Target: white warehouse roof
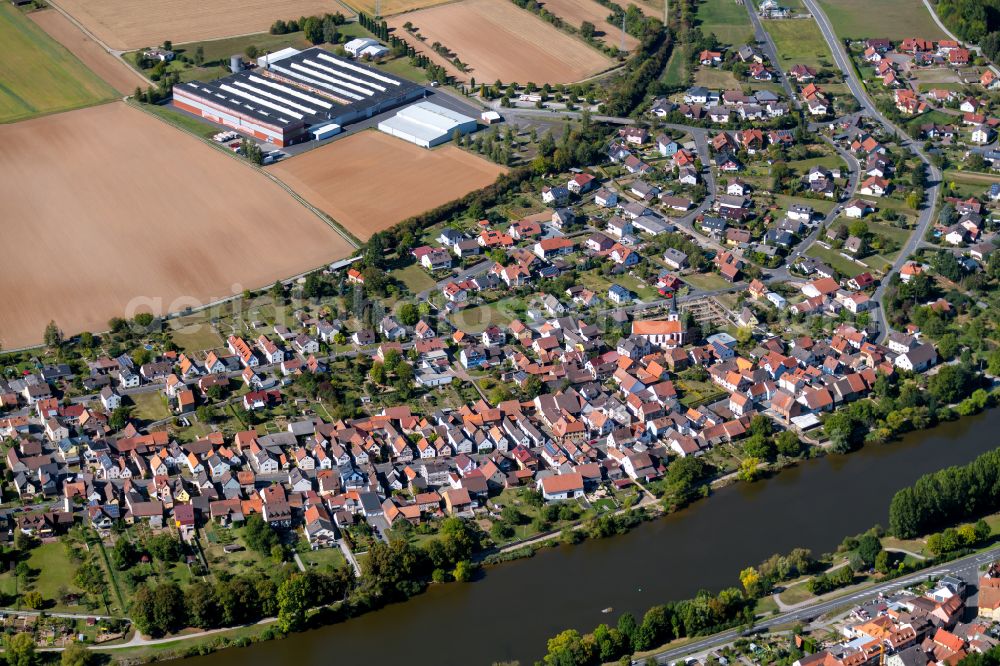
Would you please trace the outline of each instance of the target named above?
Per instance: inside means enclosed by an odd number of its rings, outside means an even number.
[[[265,67],[269,64],[295,55],[299,53],[299,50],[291,47],[287,47],[276,52],[259,57],[256,61],[258,67]]]
[[[379,123],[378,130],[423,146],[429,147],[448,140],[456,128],[463,134],[475,130],[477,123],[476,119],[453,111],[429,102],[420,102],[400,110],[395,116]]]

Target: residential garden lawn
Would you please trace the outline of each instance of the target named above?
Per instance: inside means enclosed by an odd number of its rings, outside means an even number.
[[[517,299],[510,298],[491,303],[464,309],[451,316],[452,322],[460,329],[468,332],[479,333],[492,324],[500,326],[505,326],[521,315],[513,307],[522,303]]]
[[[820,166],[829,169],[839,168],[843,170],[846,166],[841,158],[835,154],[829,154],[824,156],[800,160],[794,160],[787,162],[787,166],[798,173],[804,175],[808,174],[809,170],[816,166]]]
[[[161,420],[169,417],[171,413],[169,409],[164,403],[164,397],[159,391],[148,393],[140,393],[128,396],[134,404],[132,415],[135,418],[145,422],[152,422]]]
[[[674,382],[682,394],[680,401],[685,407],[694,407],[702,404],[714,402],[727,394],[719,387],[709,381],[696,381],[685,379],[678,379]]]
[[[902,214],[910,216],[914,216],[918,213],[907,206],[901,195],[898,199],[891,191],[890,196],[876,197],[871,197],[862,195],[858,198],[871,202],[875,209],[891,209],[897,211]]]
[[[87,68],[68,50],[50,37],[23,13],[8,3],[0,3],[0,42],[4,49],[3,75],[0,84],[0,122],[11,122],[42,114],[68,110],[87,106],[117,98],[115,90]]]
[[[711,291],[723,289],[733,286],[719,274],[712,272],[710,273],[696,273],[686,274],[681,277],[683,281],[692,287],[706,291]]]
[[[956,117],[936,110],[931,110],[914,118],[909,120],[905,123],[905,127],[912,132],[918,132],[920,126],[926,124],[932,123],[937,124],[952,124],[956,122]],[[941,85],[930,84],[927,88],[941,88]]]
[[[26,589],[16,585],[13,571],[9,570],[0,575],[0,591],[9,597],[14,595],[15,589],[22,594],[29,589],[39,592],[46,602],[46,610],[81,610],[79,606],[68,607],[59,603],[60,596],[68,592],[83,593],[73,582],[78,566],[70,558],[65,544],[60,541],[54,541],[40,544],[31,550],[26,563],[35,572]]]
[[[181,348],[186,354],[220,348],[223,346],[223,340],[208,321],[184,324],[181,319],[171,323],[170,336],[173,342]]]
[[[783,195],[775,195],[774,198],[776,204],[786,211],[792,204],[802,204],[811,206],[814,210],[825,214],[832,210],[836,203],[827,199],[816,199]]]
[[[990,185],[998,180],[998,176],[989,174],[969,171],[948,170],[943,173],[943,178],[946,183],[953,184],[960,194],[965,197],[982,195],[984,191],[988,189]]]
[[[832,55],[815,21],[811,19],[781,20],[766,20],[762,22],[774,41],[781,63],[777,63],[786,71],[789,65],[803,64],[815,67],[832,66]]]
[[[307,550],[299,554],[300,559],[307,568],[315,568],[319,570],[323,570],[331,568],[339,568],[347,563],[339,547],[329,547],[316,550]]]
[[[900,244],[906,243],[913,229],[909,229],[893,226],[885,222],[873,221],[868,221],[868,227],[871,232],[888,238]]]
[[[829,265],[844,276],[852,277],[864,271],[866,266],[850,260],[841,255],[838,250],[824,248],[816,243],[807,250],[807,255],[817,258]]]
[[[892,260],[881,255],[872,255],[861,260],[867,266],[873,270],[884,274],[894,262]],[[898,252],[889,254],[892,259],[898,256]]]
[[[753,31],[747,10],[743,3],[738,3],[731,0],[706,0],[698,5],[697,16],[703,35],[714,33],[720,42],[736,47],[753,40]]]
[[[779,594],[779,597],[782,602],[789,605],[797,604],[815,598],[813,594],[809,592],[807,584],[805,582],[789,587]]]
[[[883,37],[893,40],[899,40],[909,37],[916,37],[935,40],[948,38],[937,26],[926,7],[918,0],[878,0],[877,11],[873,11],[873,3],[869,0],[820,0],[820,4],[839,37],[854,38],[874,38]]]
[[[741,84],[732,72],[712,67],[699,66],[695,74],[694,79],[695,84],[706,87],[716,89],[741,89]]]
[[[413,263],[403,268],[394,270],[389,273],[390,277],[394,278],[405,284],[409,291],[413,294],[434,288],[436,282],[419,264]]]

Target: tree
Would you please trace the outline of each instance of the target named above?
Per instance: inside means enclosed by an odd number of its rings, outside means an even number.
[[[284,632],[298,631],[305,626],[306,612],[311,604],[311,593],[309,581],[306,576],[296,574],[288,578],[279,586],[277,596],[279,612],[278,619],[278,626]]]
[[[180,542],[169,533],[165,532],[152,537],[146,542],[146,546],[150,553],[156,558],[165,562],[176,562],[180,560],[183,554]]]
[[[205,582],[195,582],[188,586],[185,593],[185,604],[187,608],[189,622],[192,626],[205,629],[218,626],[219,618],[221,611],[215,591],[212,585]]]
[[[17,633],[10,637],[5,641],[6,661],[9,666],[35,666],[39,661],[34,640],[31,634],[27,633]]]
[[[747,567],[740,572],[740,581],[749,596],[756,597],[760,596],[762,578],[756,569],[752,567]]]
[[[562,632],[548,641],[547,647],[548,651],[543,661],[544,666],[569,666],[579,664],[590,664],[595,656],[595,651],[592,638],[581,636],[578,631],[571,629]]]
[[[120,536],[116,542],[111,553],[111,560],[117,570],[124,570],[129,568],[138,560],[139,552],[135,545],[127,538]]]
[[[67,646],[63,651],[61,657],[61,666],[89,666],[92,662],[92,653],[83,644],[74,641]]]
[[[62,344],[64,340],[63,332],[59,328],[54,320],[51,320],[45,329],[43,338],[45,345],[51,349],[58,349]]]
[[[473,566],[469,560],[461,560],[456,565],[452,575],[457,582],[466,582],[471,581],[474,570]]]
[[[778,453],[787,457],[796,457],[802,454],[802,444],[797,435],[793,432],[789,430],[784,430],[775,437],[775,442]]]
[[[928,392],[942,404],[951,404],[957,402],[968,395],[975,387],[971,373],[968,368],[963,365],[944,365],[937,370],[939,371],[928,379]]]
[[[410,301],[401,305],[398,314],[400,323],[406,326],[413,326],[419,321],[419,313],[416,305]]]
[[[877,556],[882,550],[882,546],[880,540],[875,536],[871,534],[865,534],[859,540],[857,552],[864,564],[869,567],[873,565]]]
[[[758,468],[761,461],[760,459],[752,456],[748,456],[741,461],[738,471],[738,478],[741,480],[751,482],[757,479],[759,475],[759,470]]]
[[[28,607],[32,609],[38,610],[42,608],[45,602],[44,597],[37,591],[33,590],[27,592],[22,595],[22,602]]]
[[[581,23],[580,29],[580,33],[586,40],[590,40],[594,38],[596,32],[596,28],[592,22],[585,21]]]

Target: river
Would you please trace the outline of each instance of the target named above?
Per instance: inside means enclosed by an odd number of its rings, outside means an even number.
[[[738,585],[739,569],[796,547],[811,548],[816,554],[833,550],[844,536],[862,532],[876,523],[887,524],[889,502],[896,491],[926,473],[968,461],[994,447],[993,428],[1000,430],[1000,409],[982,415],[951,422],[886,445],[869,446],[850,455],[833,455],[805,462],[758,483],[732,485],[678,513],[643,524],[625,535],[544,550],[533,557],[488,568],[480,581],[437,585],[410,600],[334,625],[273,641],[188,660],[184,666],[244,666],[251,663],[279,666],[328,666],[332,664],[440,664],[467,666],[517,659],[525,666],[544,655],[546,639],[571,626],[587,632],[602,621],[613,622],[622,611],[640,614],[652,605],[693,595],[700,589]],[[605,616],[600,610],[610,606],[615,612]]]

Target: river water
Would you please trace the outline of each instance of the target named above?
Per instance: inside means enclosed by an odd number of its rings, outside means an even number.
[[[815,554],[833,550],[844,536],[864,531],[876,523],[887,524],[889,502],[896,491],[926,473],[968,461],[1000,444],[992,435],[1000,431],[1000,410],[909,435],[900,442],[867,447],[853,454],[812,459],[755,484],[734,484],[678,513],[643,524],[625,535],[544,550],[533,557],[488,568],[478,582],[433,586],[422,595],[342,623],[272,641],[189,660],[184,666],[245,666],[252,663],[273,666],[328,666],[332,664],[425,664],[467,666],[517,659],[525,666],[544,655],[546,639],[570,626],[587,632],[601,622],[612,622],[624,610],[640,616],[648,607],[664,601],[692,596],[701,588],[713,589],[737,585],[739,569],[796,547],[811,548]],[[613,614],[601,614],[605,607],[613,607]]]

